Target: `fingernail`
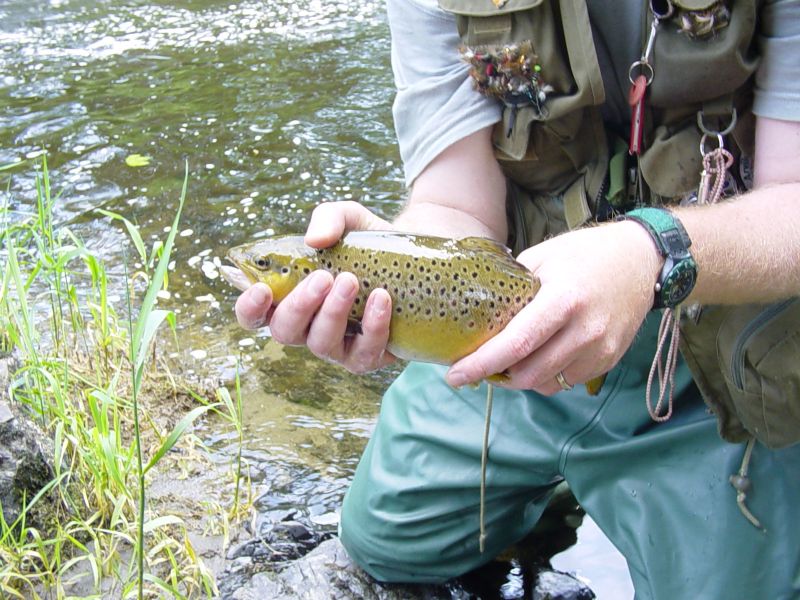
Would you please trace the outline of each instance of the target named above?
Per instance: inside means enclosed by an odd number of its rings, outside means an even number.
[[[329,277],[324,272],[313,272],[309,280],[309,288],[312,293],[316,295],[322,295],[328,290],[330,283]]]
[[[353,296],[356,290],[353,280],[349,277],[340,277],[335,280],[333,291],[340,300],[350,300]]]
[[[372,295],[370,302],[370,314],[375,320],[383,318],[389,306],[389,300],[385,294],[380,293]]]
[[[467,383],[467,379],[463,372],[456,370],[448,372],[446,378],[448,383],[453,387],[457,388],[462,386]]]
[[[255,283],[251,288],[249,292],[249,296],[251,301],[255,304],[260,305],[265,305],[268,301],[269,295],[269,291],[266,285],[262,283]]]

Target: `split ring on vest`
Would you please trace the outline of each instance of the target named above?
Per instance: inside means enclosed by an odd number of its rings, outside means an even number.
[[[724,150],[724,139],[722,133],[704,133],[701,138],[700,145],[700,150],[701,156],[705,157],[708,154],[716,150]],[[716,136],[718,147],[714,149],[708,150],[706,148],[706,143],[712,136]]]
[[[721,131],[711,129],[705,125],[705,113],[701,108],[697,113],[697,123],[698,127],[703,134],[710,135],[717,135],[726,136],[732,132],[737,123],[737,111],[735,107],[731,107],[730,123]]]
[[[654,76],[654,70],[652,65],[643,58],[632,63],[629,68],[629,80],[631,84],[635,83],[634,73],[639,69],[639,75],[645,74],[646,78],[646,86],[648,86],[652,83]]]

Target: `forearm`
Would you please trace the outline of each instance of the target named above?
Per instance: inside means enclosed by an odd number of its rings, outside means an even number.
[[[704,303],[732,303],[765,302],[800,294],[800,183],[782,183],[761,187],[735,200],[711,206],[675,210],[693,242],[691,251],[698,264],[698,277],[696,287],[688,300]]]
[[[698,281],[689,301],[706,303],[733,303],[766,302],[800,294],[800,169],[800,123],[758,117],[756,129],[755,189],[739,198],[711,206],[675,210],[693,241],[691,251],[698,264]]]
[[[436,157],[415,180],[406,206],[394,221],[394,225],[399,229],[449,237],[481,236],[488,237],[504,242],[507,236],[507,226],[505,209],[506,187],[505,179],[494,157],[491,141],[491,128],[486,128],[456,142]]]

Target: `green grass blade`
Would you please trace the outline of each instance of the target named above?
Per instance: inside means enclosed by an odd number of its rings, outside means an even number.
[[[220,404],[216,404],[196,407],[188,413],[178,422],[150,460],[144,470],[146,474],[152,467],[156,465],[159,461],[176,443],[185,430],[200,416]]]

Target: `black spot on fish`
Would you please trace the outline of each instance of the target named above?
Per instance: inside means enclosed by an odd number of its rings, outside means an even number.
[[[440,310],[439,315],[442,318],[446,316],[446,311],[444,310]]]
[[[362,281],[363,287],[368,289],[370,286],[370,281],[366,279],[365,279],[363,280]]]
[[[436,281],[440,281],[441,277],[439,273],[435,273],[434,276],[434,280]]]
[[[395,307],[395,312],[399,314],[402,312],[402,307],[398,306]]]
[[[307,275],[310,274],[311,271],[310,268],[306,267],[303,269],[303,273]]]

